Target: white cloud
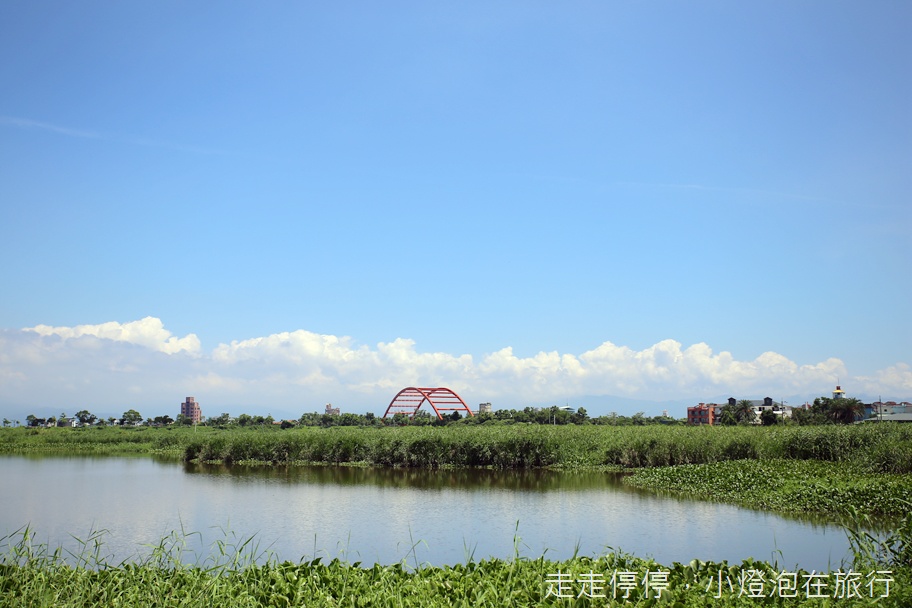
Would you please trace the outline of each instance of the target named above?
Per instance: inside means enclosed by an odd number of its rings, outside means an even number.
[[[72,405],[107,404],[118,414],[127,404],[152,409],[151,414],[169,413],[187,395],[194,395],[213,411],[290,412],[314,411],[328,400],[354,411],[383,411],[391,398],[404,386],[450,386],[470,402],[492,401],[506,408],[545,404],[592,394],[650,400],[705,400],[725,395],[751,398],[827,394],[838,377],[851,394],[882,395],[901,400],[912,398],[912,368],[904,362],[869,376],[852,378],[843,362],[834,358],[802,366],[781,354],[768,351],[751,360],[737,360],[728,351],[715,352],[703,342],[684,347],[680,342],[666,339],[640,351],[607,342],[580,354],[542,352],[521,358],[509,347],[479,357],[420,351],[413,340],[401,338],[371,346],[357,344],[354,339],[299,330],[220,344],[209,352],[203,351],[195,334],[177,338],[155,317],[132,322],[66,327],[37,326],[21,331],[0,331],[0,407],[8,408],[15,404],[46,403],[52,411]]]
[[[45,325],[38,325],[24,330],[35,332],[43,336],[58,336],[66,340],[87,336],[139,345],[168,354],[183,352],[195,354],[200,352],[200,341],[194,333],[181,338],[175,337],[165,329],[161,320],[153,317],[146,317],[140,320],[126,323],[110,322],[94,325],[80,325],[73,327],[53,327]]]
[[[857,379],[867,392],[871,394],[883,395],[885,400],[895,400],[912,401],[912,367],[905,363],[898,363],[883,370],[879,370],[872,376],[859,376]],[[891,398],[887,398],[886,394],[893,394]]]

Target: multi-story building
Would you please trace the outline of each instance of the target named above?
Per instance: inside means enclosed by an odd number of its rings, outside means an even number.
[[[700,403],[696,406],[687,408],[687,423],[693,425],[714,425],[717,414],[717,408],[723,407],[713,403],[708,404],[704,403]]]
[[[181,404],[181,409],[180,414],[190,420],[194,424],[200,423],[201,419],[201,410],[199,405],[192,396],[190,397],[186,397],[186,401]]]
[[[722,415],[724,404],[709,403],[709,404],[700,403],[696,406],[688,407],[687,423],[694,425],[706,424],[711,425],[718,424]],[[769,396],[761,400],[746,400],[750,405],[754,415],[751,421],[754,424],[761,424],[761,414],[768,409],[781,418],[790,418],[792,414],[792,408],[783,404],[775,403]],[[733,408],[740,403],[733,397],[728,399],[727,404]]]
[[[331,415],[336,416],[340,415],[340,408],[336,407],[334,408],[331,403],[327,403],[325,407],[325,415]]]
[[[488,403],[480,403],[478,411],[479,414],[488,414],[492,413],[492,405],[489,401]]]

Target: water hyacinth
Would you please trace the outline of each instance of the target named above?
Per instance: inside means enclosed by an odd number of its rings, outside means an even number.
[[[644,489],[671,492],[737,504],[751,508],[793,513],[821,513],[838,514],[849,506],[872,515],[898,518],[908,511],[912,490],[912,476],[872,473],[856,464],[777,459],[760,461],[741,460],[715,463],[639,470],[624,480],[626,484]]]

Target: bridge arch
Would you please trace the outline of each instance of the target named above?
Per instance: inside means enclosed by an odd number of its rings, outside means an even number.
[[[402,413],[408,414],[410,418],[414,418],[422,405],[427,402],[431,405],[438,418],[442,420],[444,416],[441,412],[462,411],[468,416],[475,416],[471,410],[457,393],[446,387],[427,388],[411,387],[406,387],[397,394],[390,403],[383,417],[384,418],[391,414]]]

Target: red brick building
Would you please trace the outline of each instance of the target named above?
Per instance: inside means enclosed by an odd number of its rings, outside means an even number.
[[[715,404],[700,403],[696,406],[688,407],[687,412],[687,423],[691,425],[714,425],[716,417],[716,407],[722,407]]]

